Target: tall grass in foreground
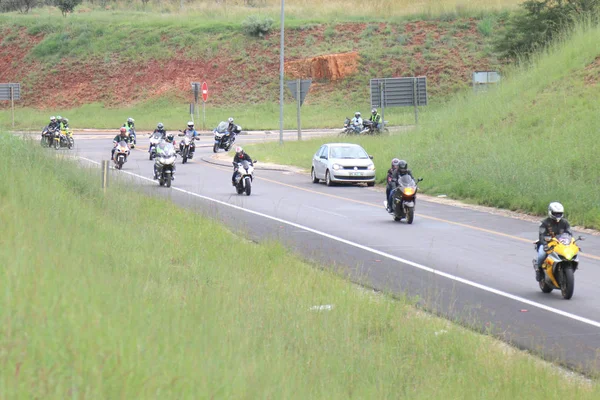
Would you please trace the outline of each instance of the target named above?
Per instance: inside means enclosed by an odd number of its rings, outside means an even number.
[[[104,196],[98,188],[97,174],[42,154],[42,148],[7,135],[0,135],[3,156],[0,160],[0,220],[3,226],[0,241],[0,398],[174,398],[364,398],[457,399],[558,398],[599,399],[598,383],[581,383],[521,353],[509,350],[489,337],[479,335],[418,312],[406,303],[368,293],[335,276],[299,261],[275,243],[259,245],[247,243],[210,220],[160,200],[139,195],[114,184]],[[310,306],[333,303],[333,310],[316,312]]]
[[[486,94],[470,93],[454,97],[446,108],[428,114],[421,119],[422,123],[418,130],[393,137],[348,139],[362,144],[375,158],[379,180],[383,180],[390,161],[394,156],[406,159],[416,175],[425,177],[422,187],[425,192],[437,194],[441,193],[487,205],[514,210],[522,210],[543,215],[549,202],[560,201],[564,204],[571,223],[600,229],[600,166],[597,162],[600,146],[597,136],[600,125],[598,80],[598,69],[588,69],[599,54],[600,27],[588,28],[581,26],[571,37],[535,58],[531,67],[523,66],[511,71],[500,86]],[[285,153],[278,150],[276,144],[259,145],[249,149],[253,156],[269,161],[294,163],[310,168],[311,156],[325,139],[308,143],[288,144]]]

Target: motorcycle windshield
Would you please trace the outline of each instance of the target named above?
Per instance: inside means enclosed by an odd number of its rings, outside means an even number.
[[[228,123],[223,121],[221,121],[217,127],[216,130],[217,132],[222,133],[226,132],[227,126],[228,128]]]
[[[405,176],[401,176],[398,178],[398,182],[399,186],[404,187],[412,187],[416,186],[414,181],[411,177],[410,175],[403,175]]]
[[[241,161],[242,168],[243,168],[247,171],[249,169],[250,165],[248,161],[246,160],[242,160],[244,161]]]
[[[571,235],[567,233],[563,233],[557,237],[557,239],[561,244],[566,245],[570,245],[572,237]]]
[[[124,141],[120,141],[118,145],[119,146],[119,150],[127,150],[128,148],[128,146],[126,142]]]
[[[160,139],[162,138],[162,134],[157,132],[156,132],[152,134],[151,139]]]
[[[175,149],[172,143],[166,143],[166,142],[159,145],[161,152],[160,150],[159,156],[162,157],[170,157],[175,155]]]

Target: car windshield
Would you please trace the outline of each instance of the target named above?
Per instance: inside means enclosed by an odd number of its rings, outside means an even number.
[[[331,158],[338,159],[368,159],[369,157],[365,150],[360,147],[356,146],[335,146],[330,149],[331,154]]]
[[[557,240],[561,243],[565,245],[569,245],[571,241],[572,236],[568,233],[562,233],[562,234],[558,236]]]
[[[414,181],[410,175],[406,174],[407,175],[400,176],[398,179],[398,181],[399,185],[404,187],[411,186],[415,186],[415,185]]]

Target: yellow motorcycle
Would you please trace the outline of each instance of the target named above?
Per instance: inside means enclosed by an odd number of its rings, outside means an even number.
[[[57,150],[62,147],[66,147],[69,149],[73,149],[74,143],[73,134],[71,130],[66,130],[57,130],[54,135],[54,148]]]
[[[544,277],[538,284],[543,293],[549,293],[556,289],[561,290],[562,297],[567,300],[573,296],[574,290],[574,273],[578,268],[579,260],[578,256],[580,249],[575,242],[585,240],[580,236],[576,240],[569,233],[564,233],[556,237],[552,237],[547,243],[547,256],[541,267],[544,273]],[[535,243],[536,252],[540,244],[538,239]],[[534,258],[534,269],[537,264],[537,259]]]

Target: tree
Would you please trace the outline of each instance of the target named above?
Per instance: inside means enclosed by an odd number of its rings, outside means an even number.
[[[522,9],[509,19],[504,36],[495,43],[496,50],[503,56],[513,58],[520,56],[528,56],[534,52],[546,46],[559,35],[574,26],[577,21],[588,16],[595,17],[600,10],[600,0],[529,0],[520,5]]]
[[[73,12],[75,7],[81,4],[83,0],[56,0],[56,5],[61,11],[64,18],[67,14]]]

